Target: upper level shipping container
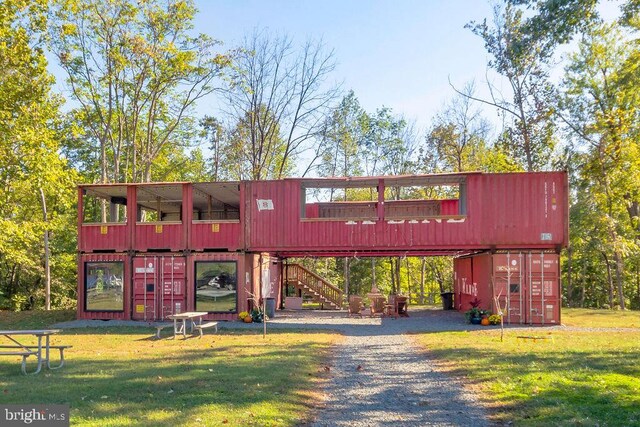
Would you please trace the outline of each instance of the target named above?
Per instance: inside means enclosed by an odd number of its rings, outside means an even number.
[[[195,250],[267,252],[283,256],[357,254],[364,255],[438,253],[456,254],[487,250],[537,249],[558,251],[568,240],[568,193],[566,172],[484,174],[474,172],[468,173],[384,177],[327,178],[300,178],[271,181],[81,185],[79,193],[79,248],[80,252],[163,251]]]

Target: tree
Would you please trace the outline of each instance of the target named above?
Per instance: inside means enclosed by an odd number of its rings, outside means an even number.
[[[286,36],[271,36],[264,31],[256,30],[245,38],[235,64],[237,72],[233,76],[227,93],[226,112],[237,132],[241,130],[247,142],[235,148],[246,152],[235,154],[252,160],[251,179],[281,178],[287,175],[298,156],[310,149],[322,126],[324,119],[337,95],[337,89],[328,85],[327,81],[335,66],[332,50],[327,52],[321,42],[308,41],[299,50],[295,48],[291,39]],[[276,169],[268,170],[272,166],[278,164]]]
[[[488,65],[507,80],[511,94],[503,96],[493,84],[486,81],[492,98],[487,100],[474,97],[456,89],[459,94],[495,107],[505,117],[506,125],[500,143],[511,157],[517,159],[527,171],[533,171],[543,169],[548,166],[555,142],[554,137],[555,126],[552,119],[553,109],[549,101],[552,92],[548,80],[548,70],[545,64],[549,57],[544,40],[528,37],[524,30],[523,12],[508,4],[503,8],[497,5],[494,9],[493,25],[488,24],[486,19],[481,23],[472,22],[466,26],[475,34],[483,38],[487,51],[492,57]]]
[[[355,93],[351,90],[343,98],[340,103],[326,118],[320,133],[319,154],[320,160],[317,169],[320,176],[358,176],[362,174],[361,163],[358,153],[364,137],[363,124],[367,119],[366,113],[360,105]]]
[[[61,300],[74,292],[64,280],[63,273],[73,262],[59,255],[61,251],[72,250],[65,243],[71,239],[74,221],[73,204],[75,192],[73,186],[74,174],[59,155],[58,136],[55,131],[59,100],[50,93],[53,79],[46,71],[46,60],[41,48],[40,37],[46,23],[46,1],[6,0],[0,7],[0,178],[2,185],[0,192],[0,260],[0,307],[17,309],[34,308],[44,300],[43,284],[46,280],[46,272],[39,254],[46,258],[43,239],[51,238],[51,257],[53,305],[59,307]]]
[[[607,25],[600,24],[592,26],[589,32],[583,36],[578,52],[572,55],[565,80],[566,96],[564,103],[569,128],[586,149],[578,180],[582,191],[578,195],[577,205],[591,203],[594,209],[584,210],[593,226],[586,230],[589,234],[586,240],[599,239],[601,251],[608,273],[610,262],[614,264],[615,288],[620,308],[625,309],[625,257],[638,258],[638,214],[635,208],[640,200],[640,177],[628,171],[640,170],[640,147],[637,141],[640,98],[635,86],[629,86],[625,74],[625,67],[632,51],[621,32],[613,24]],[[613,286],[610,286],[610,299],[613,299]]]
[[[82,125],[82,135],[97,154],[100,171],[100,182],[147,181],[151,179],[154,162],[168,145],[184,147],[193,139],[192,112],[196,102],[216,90],[216,80],[230,63],[230,56],[214,52],[218,42],[205,35],[190,36],[196,10],[192,0],[169,0],[163,5],[153,2],[137,2],[133,0],[85,1],[59,1],[52,12],[50,31],[51,47],[67,75],[72,97],[81,106],[73,113]]]

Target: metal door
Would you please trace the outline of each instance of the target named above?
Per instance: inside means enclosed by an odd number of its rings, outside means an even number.
[[[559,294],[559,260],[557,254],[533,253],[530,252],[527,256],[528,260],[527,265],[527,319],[527,323],[532,324],[559,324],[560,303]]]
[[[493,256],[493,260],[494,270],[493,274],[494,296],[497,297],[500,305],[505,311],[505,321],[509,324],[515,323],[520,324],[525,323],[525,311],[526,291],[523,285],[524,257],[522,253],[509,253],[505,254],[497,254]]]
[[[186,260],[184,256],[162,255],[145,255],[133,257],[133,280],[134,284],[133,301],[133,311],[132,318],[137,320],[156,321],[166,319],[169,315],[185,311],[185,284]]]

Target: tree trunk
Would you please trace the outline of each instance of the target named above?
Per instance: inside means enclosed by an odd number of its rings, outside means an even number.
[[[346,257],[344,259],[344,279],[345,277],[344,286],[344,293],[347,298],[349,295],[349,280],[350,282],[349,262],[350,258]]]
[[[409,258],[406,258],[406,263],[407,285],[407,292],[408,300],[411,301],[412,291],[411,293],[412,287],[411,272]]]
[[[45,226],[44,235],[44,257],[45,279],[45,306],[46,310],[50,310],[51,307],[50,302],[51,277],[50,272],[50,265],[49,234],[48,227],[47,210],[46,201],[44,191],[40,188],[40,193],[42,205],[44,225]]]
[[[608,293],[608,297],[610,309],[613,309],[614,293],[614,288],[612,276],[611,271],[611,267],[607,257],[606,253],[602,252],[602,255],[605,261],[607,273],[608,288],[609,292]]]
[[[624,293],[623,282],[623,272],[624,268],[623,261],[621,254],[616,250],[614,253],[614,260],[616,268],[616,281],[618,297],[619,306],[622,311],[626,309]]]
[[[390,256],[389,260],[390,264],[390,270],[389,270],[391,281],[391,293],[396,293],[396,287],[394,271],[394,258]]]
[[[376,283],[376,259],[371,257],[372,280],[372,289],[375,288],[377,288]]]
[[[426,257],[423,256],[421,259],[421,268],[420,287],[420,291],[419,304],[422,305],[424,304],[424,286],[425,282],[426,264]]]
[[[567,250],[567,281],[566,279],[567,287],[567,303],[568,307],[572,307],[573,292],[572,271],[572,254],[573,252],[571,244],[569,244]]]

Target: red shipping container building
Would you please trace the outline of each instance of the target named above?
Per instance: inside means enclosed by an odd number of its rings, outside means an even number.
[[[565,172],[488,174],[468,173],[385,177],[325,178],[301,178],[267,181],[192,183],[99,184],[79,185],[78,233],[79,263],[79,294],[78,315],[82,318],[160,320],[175,312],[197,309],[210,312],[210,318],[233,319],[263,295],[281,301],[284,278],[283,259],[304,256],[374,256],[451,255],[457,257],[454,263],[456,308],[464,311],[475,296],[490,310],[495,296],[508,305],[510,323],[559,323],[560,292],[558,255],[568,240],[568,198],[567,177]],[[269,280],[271,288],[259,286]]]

